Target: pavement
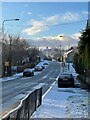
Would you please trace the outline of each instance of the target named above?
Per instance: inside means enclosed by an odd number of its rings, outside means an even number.
[[[74,118],[79,118],[77,119],[82,120],[82,118],[88,119],[90,118],[88,112],[88,94],[89,94],[87,90],[88,89],[82,89],[79,87],[62,88],[58,88],[57,80],[58,78],[56,80],[51,86],[47,92],[43,95],[42,100],[42,105],[36,110],[38,111],[35,111],[31,117],[31,119],[34,118],[39,118],[37,119],[46,118],[67,118],[65,119]],[[80,82],[76,79],[75,80],[75,86],[80,86]],[[75,76],[75,71],[73,67],[72,66],[71,64],[70,69],[72,72],[73,74],[73,71]]]
[[[46,95],[43,95],[42,101],[42,105],[38,108],[36,112],[35,111],[31,117],[32,118],[68,118],[66,119],[71,118],[88,118],[88,92],[85,90],[80,89],[82,88],[58,88],[57,81],[56,81],[45,94]]]

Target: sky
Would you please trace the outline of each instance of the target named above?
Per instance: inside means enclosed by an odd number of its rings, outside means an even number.
[[[88,19],[88,2],[3,2],[2,5],[2,21],[8,19],[13,19],[18,18],[21,20],[17,21],[11,21],[5,22],[4,27],[4,31],[5,33],[9,33],[15,35],[20,34],[21,37],[26,38],[27,38],[30,43],[34,45],[45,47],[45,46],[56,47],[60,46],[60,43],[63,47],[67,47],[69,43],[71,45],[76,45],[78,41],[78,36],[80,36],[80,31],[85,28],[87,19]],[[64,37],[59,37],[62,36]]]

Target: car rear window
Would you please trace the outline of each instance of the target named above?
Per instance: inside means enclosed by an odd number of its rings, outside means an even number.
[[[31,72],[33,70],[29,69],[25,69],[24,72],[29,72],[30,71]]]
[[[60,77],[64,78],[65,77],[71,77],[71,74],[61,74]]]

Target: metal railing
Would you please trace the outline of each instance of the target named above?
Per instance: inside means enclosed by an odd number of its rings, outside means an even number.
[[[19,120],[23,119],[21,120],[25,119],[29,120],[31,116],[41,104],[42,102],[42,88],[38,88],[40,89],[37,89],[28,94],[20,103],[19,106],[10,112],[5,116],[1,119],[4,120],[12,120],[10,119]]]

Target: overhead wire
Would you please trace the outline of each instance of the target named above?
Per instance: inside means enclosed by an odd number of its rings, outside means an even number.
[[[88,20],[80,20],[82,21],[78,21],[65,23],[52,24],[42,24],[45,26],[57,26],[64,25],[75,24],[87,21]],[[23,25],[19,24],[18,25],[12,24],[7,24],[7,23],[4,25],[10,26],[23,27],[33,27],[35,25],[31,25],[21,24]]]

